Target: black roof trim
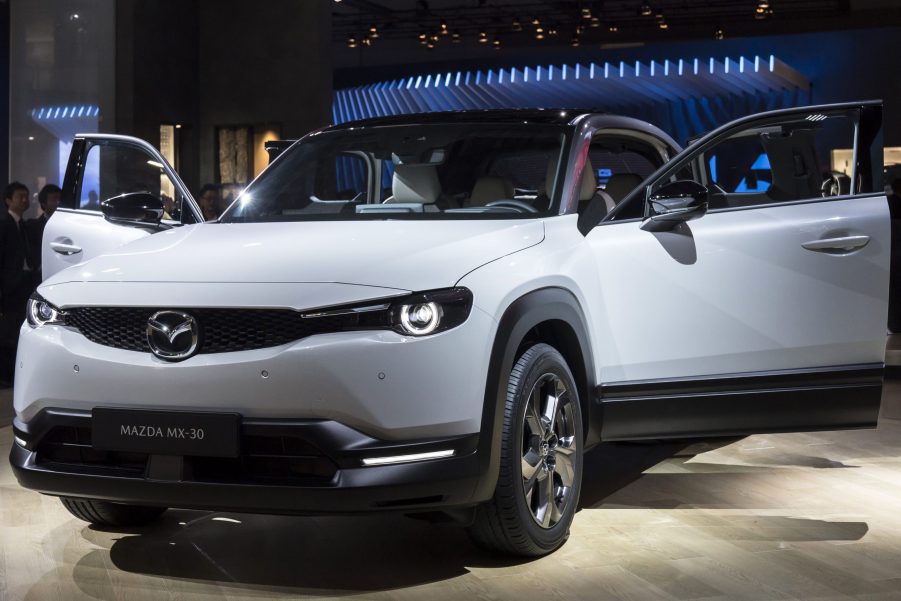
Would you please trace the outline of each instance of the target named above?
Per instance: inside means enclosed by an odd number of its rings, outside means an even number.
[[[595,114],[604,112],[594,109],[571,109],[549,108],[547,109],[495,109],[416,113],[379,117],[353,121],[330,126],[326,130],[340,130],[355,127],[365,127],[416,124],[455,123],[519,123],[526,121],[531,123],[565,125],[570,124],[577,117],[584,114]]]

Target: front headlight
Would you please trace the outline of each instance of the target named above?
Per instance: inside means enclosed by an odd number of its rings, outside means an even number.
[[[472,294],[467,288],[459,287],[418,293],[400,298],[378,300],[352,305],[326,308],[303,314],[304,318],[311,320],[311,324],[318,322],[323,325],[316,327],[317,331],[336,331],[390,329],[409,336],[425,336],[451,329],[465,322],[469,315],[472,305]]]
[[[453,328],[461,324],[468,318],[472,304],[472,293],[463,287],[419,293],[396,301],[392,304],[392,325],[395,330],[403,334],[414,336],[425,336]]]
[[[51,324],[62,323],[62,314],[57,308],[43,298],[39,294],[35,293],[28,300],[26,315],[28,323],[33,327],[38,327]]]

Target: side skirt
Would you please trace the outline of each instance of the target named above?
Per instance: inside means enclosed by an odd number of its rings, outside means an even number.
[[[665,380],[650,380],[604,384],[595,388],[602,410],[602,441],[730,436],[758,433],[870,428],[875,427],[880,409],[884,368],[883,364],[859,365],[818,368]]]

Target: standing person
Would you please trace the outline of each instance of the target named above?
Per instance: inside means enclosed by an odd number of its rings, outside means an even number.
[[[203,216],[204,221],[209,221],[218,219],[220,215],[220,187],[214,184],[206,184],[200,189],[199,199],[199,203]]]
[[[29,204],[29,189],[19,182],[12,182],[4,189],[4,200],[7,211],[0,216],[0,314],[0,384],[11,385],[14,376],[16,347],[18,340],[19,328],[24,320],[27,301],[34,288],[33,265],[29,259],[30,251],[22,217]]]
[[[41,271],[42,247],[42,239],[45,226],[48,220],[59,206],[61,198],[61,189],[53,184],[47,184],[40,191],[38,195],[40,207],[39,215],[35,218],[27,221],[25,225],[30,254],[29,258],[33,260],[34,279],[36,284],[42,282]]]

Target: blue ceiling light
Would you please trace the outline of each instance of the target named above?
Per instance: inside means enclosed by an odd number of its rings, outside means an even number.
[[[639,117],[659,124],[680,140],[702,133],[729,118],[768,108],[795,106],[809,102],[810,84],[805,77],[772,55],[763,56],[645,61],[592,62],[453,72],[442,74],[420,75],[336,91],[333,112],[336,123],[356,120],[372,114],[394,114],[441,110],[588,106]]]

